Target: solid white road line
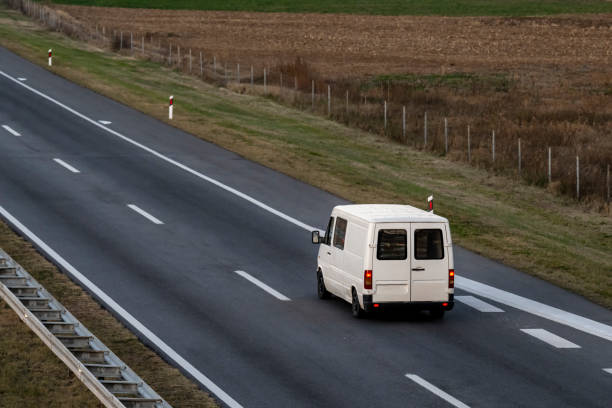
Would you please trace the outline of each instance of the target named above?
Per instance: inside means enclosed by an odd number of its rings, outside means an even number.
[[[581,348],[580,346],[569,341],[546,330],[542,329],[521,329],[521,331],[530,335],[557,348]]]
[[[605,368],[607,369],[603,369],[603,371],[608,373],[611,374],[612,374],[612,368]]]
[[[498,303],[504,304],[529,313],[576,329],[607,340],[612,342],[612,326],[607,325],[542,303],[475,281],[459,276],[455,276],[455,287],[482,297],[490,299]]]
[[[109,308],[118,314],[143,336],[149,340],[153,344],[163,353],[176,364],[188,373],[217,397],[231,408],[242,408],[242,406],[186,360],[129,313],[75,268],[18,220],[0,205],[0,214],[15,228],[28,238],[32,242],[43,252],[52,259],[83,286],[85,287],[96,296]]]
[[[49,96],[19,81],[0,70],[0,75],[14,82],[45,99],[59,106],[78,117],[139,148],[195,176],[213,184],[223,189],[228,192],[248,201],[257,206],[308,231],[318,230],[323,231],[302,222],[282,212],[275,209],[252,197],[201,173],[144,145],[105,126]]]
[[[524,311],[574,328],[599,337],[612,341],[612,326],[606,325],[520,296],[465,278],[455,275],[455,287],[469,292]],[[241,192],[180,163],[93,120],[51,97],[19,81],[0,70],[0,75],[64,109],[78,117],[143,150],[193,175],[211,183],[293,224],[308,231],[321,230],[304,223],[265,204],[248,195]]]
[[[453,298],[481,312],[491,313],[500,312],[504,312],[503,310],[481,300],[472,296],[456,296]]]
[[[54,161],[60,165],[67,169],[73,173],[80,173],[80,171],[74,167],[70,165],[64,161],[58,158],[54,158],[53,161]]]
[[[278,299],[282,301],[290,301],[291,299],[282,294],[249,274],[243,271],[238,270],[234,272],[241,276],[262,289]]]
[[[138,213],[152,222],[159,225],[164,224],[164,223],[155,217],[133,204],[128,204],[127,207]]]
[[[452,405],[459,408],[470,408],[469,406],[458,400],[449,394],[440,389],[417,375],[413,374],[406,374],[405,376],[428,390],[446,401]]]
[[[3,128],[7,131],[13,135],[18,137],[22,135],[21,134],[14,130],[10,127],[6,125],[2,125]]]

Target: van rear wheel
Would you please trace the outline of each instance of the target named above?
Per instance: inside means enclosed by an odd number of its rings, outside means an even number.
[[[358,296],[356,291],[353,287],[352,292],[352,311],[353,317],[357,318],[361,318],[363,317],[365,312],[364,311],[361,307],[360,305]]]
[[[330,298],[330,294],[326,289],[322,273],[319,269],[317,272],[317,293],[319,298],[322,299],[326,299]]]

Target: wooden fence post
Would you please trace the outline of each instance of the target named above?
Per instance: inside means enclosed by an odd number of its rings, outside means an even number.
[[[253,65],[251,65],[250,74],[250,81],[252,87],[254,84],[254,72]]]
[[[331,87],[328,83],[328,116],[332,115],[331,114]]]
[[[267,71],[265,67],[263,70],[264,90],[264,94],[268,93],[267,92]]]
[[[237,83],[240,84],[240,65],[241,64],[237,63],[237,76],[236,74],[237,79]]]
[[[199,54],[200,56],[200,76],[203,76],[203,58],[201,50]]]

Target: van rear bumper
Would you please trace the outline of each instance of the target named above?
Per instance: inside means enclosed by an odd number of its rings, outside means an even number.
[[[402,307],[420,309],[429,309],[433,307],[443,307],[444,310],[449,311],[453,309],[454,305],[454,294],[449,294],[448,301],[444,302],[377,302],[378,307],[374,307],[373,296],[371,295],[363,295],[363,304],[365,312],[370,312],[378,310],[385,308],[394,308]],[[445,302],[448,305],[443,306]]]

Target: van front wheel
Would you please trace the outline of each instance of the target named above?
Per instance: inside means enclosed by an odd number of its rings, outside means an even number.
[[[353,287],[352,294],[352,311],[353,317],[357,318],[361,318],[364,316],[364,312],[360,305],[358,296],[356,291]]]
[[[326,289],[322,273],[319,269],[317,272],[317,293],[319,298],[322,299],[328,299],[330,296],[330,294]]]

